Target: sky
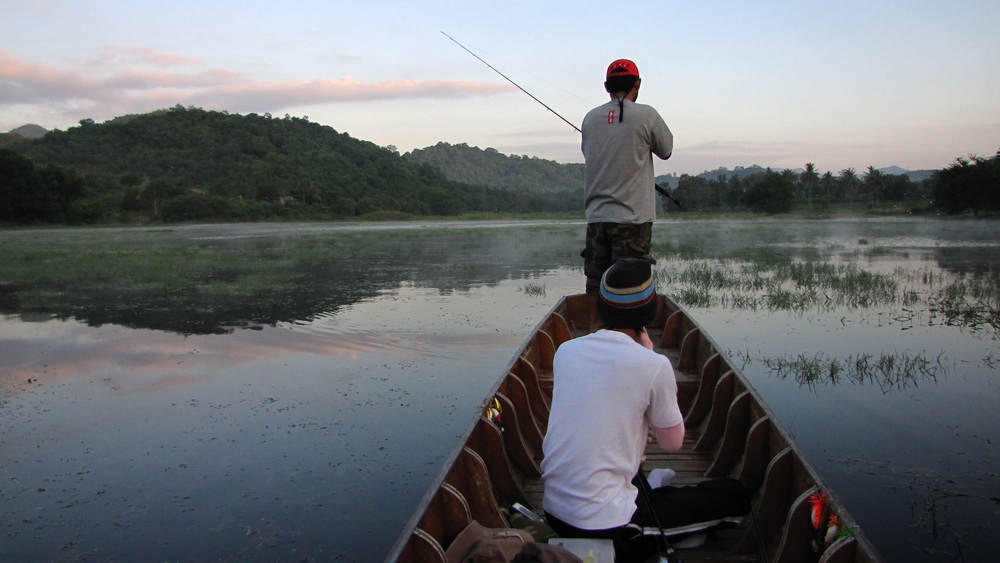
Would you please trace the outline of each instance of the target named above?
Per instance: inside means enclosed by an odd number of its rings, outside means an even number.
[[[168,3],[121,0],[0,0],[0,133],[30,123],[65,131],[87,118],[98,121],[180,105],[221,111],[302,117],[402,153],[444,142],[569,163],[583,161],[577,131],[441,33],[446,33],[577,127],[588,110],[609,100],[602,85],[608,64],[619,57],[635,60],[643,80],[638,101],[656,107],[676,137],[673,157],[656,163],[656,174],[696,174],[721,167],[800,168],[811,162],[821,172],[899,166],[908,170],[945,168],[961,156],[993,156],[1000,148],[1000,6],[996,0],[685,1],[559,2],[509,0],[371,1],[307,0],[285,2],[178,0]]]

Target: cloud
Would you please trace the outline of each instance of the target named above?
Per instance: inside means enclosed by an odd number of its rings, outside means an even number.
[[[149,48],[140,46],[120,46],[110,45],[104,47],[97,60],[100,65],[122,63],[128,64],[143,63],[163,68],[168,67],[186,65],[200,65],[204,63],[203,59],[186,55],[159,52]]]
[[[129,113],[143,112],[177,104],[240,112],[270,112],[314,104],[438,98],[449,99],[498,94],[511,91],[512,87],[506,84],[459,81],[427,81],[400,79],[366,83],[348,76],[337,80],[323,78],[286,81],[261,80],[248,73],[216,68],[206,68],[199,59],[159,52],[142,47],[114,47],[106,47],[97,59],[86,66],[87,71],[62,69],[41,62],[25,60],[10,52],[0,51],[0,110],[36,106],[38,114],[48,113],[55,107],[73,121],[86,117],[105,119]]]
[[[362,58],[355,54],[340,52],[335,53],[331,53],[320,57],[321,61],[329,63],[354,63],[361,62]]]
[[[260,82],[249,80],[241,83],[231,81],[190,93],[190,101],[195,105],[214,107],[224,107],[238,111],[270,111],[290,107],[335,102],[359,102],[381,100],[399,100],[425,98],[461,98],[479,95],[488,95],[510,91],[511,87],[501,84],[487,84],[458,81],[433,81],[395,80],[373,83],[358,81],[348,76],[339,80],[322,79],[305,81],[279,82]]]
[[[27,103],[69,99],[76,96],[84,98],[96,99],[100,97],[100,92],[94,90],[92,81],[80,73],[63,71],[41,63],[25,61],[5,51],[0,51],[0,107],[19,103]]]

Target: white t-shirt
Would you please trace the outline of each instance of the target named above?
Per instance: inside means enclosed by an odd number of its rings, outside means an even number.
[[[543,449],[544,509],[561,520],[578,528],[595,530],[617,527],[628,523],[636,509],[637,489],[630,483],[640,467],[650,425],[666,429],[684,422],[676,400],[676,382],[672,366],[667,358],[643,347],[628,336],[616,331],[603,330],[569,341],[560,346],[554,360],[554,394]]]

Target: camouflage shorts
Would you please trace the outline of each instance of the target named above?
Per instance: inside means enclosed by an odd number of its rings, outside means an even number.
[[[599,291],[600,280],[606,270],[618,260],[629,258],[642,259],[655,265],[655,261],[650,255],[652,223],[645,223],[637,225],[612,223],[589,223],[587,227],[585,249],[581,254],[584,259],[584,272],[586,276],[586,294],[597,295]]]

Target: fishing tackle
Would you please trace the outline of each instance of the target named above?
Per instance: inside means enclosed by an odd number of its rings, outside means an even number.
[[[820,491],[809,496],[808,501],[811,506],[811,513],[810,517],[813,527],[818,530],[821,525],[824,511],[825,511],[827,503],[827,497],[825,492]]]
[[[502,408],[498,398],[495,397],[485,408],[485,414],[488,419],[498,425],[501,425]]]
[[[582,130],[515,82],[456,40],[445,32],[441,31],[442,34],[506,80],[565,122],[578,132],[582,134]],[[654,189],[659,193],[674,203],[680,208],[681,202],[670,195],[668,191],[660,186],[654,183]]]
[[[530,93],[494,67],[449,35],[443,31],[440,32],[464,50],[483,63],[491,69],[534,100],[540,104],[563,121],[575,129],[577,132],[582,133],[582,130],[562,116],[550,107]]]

